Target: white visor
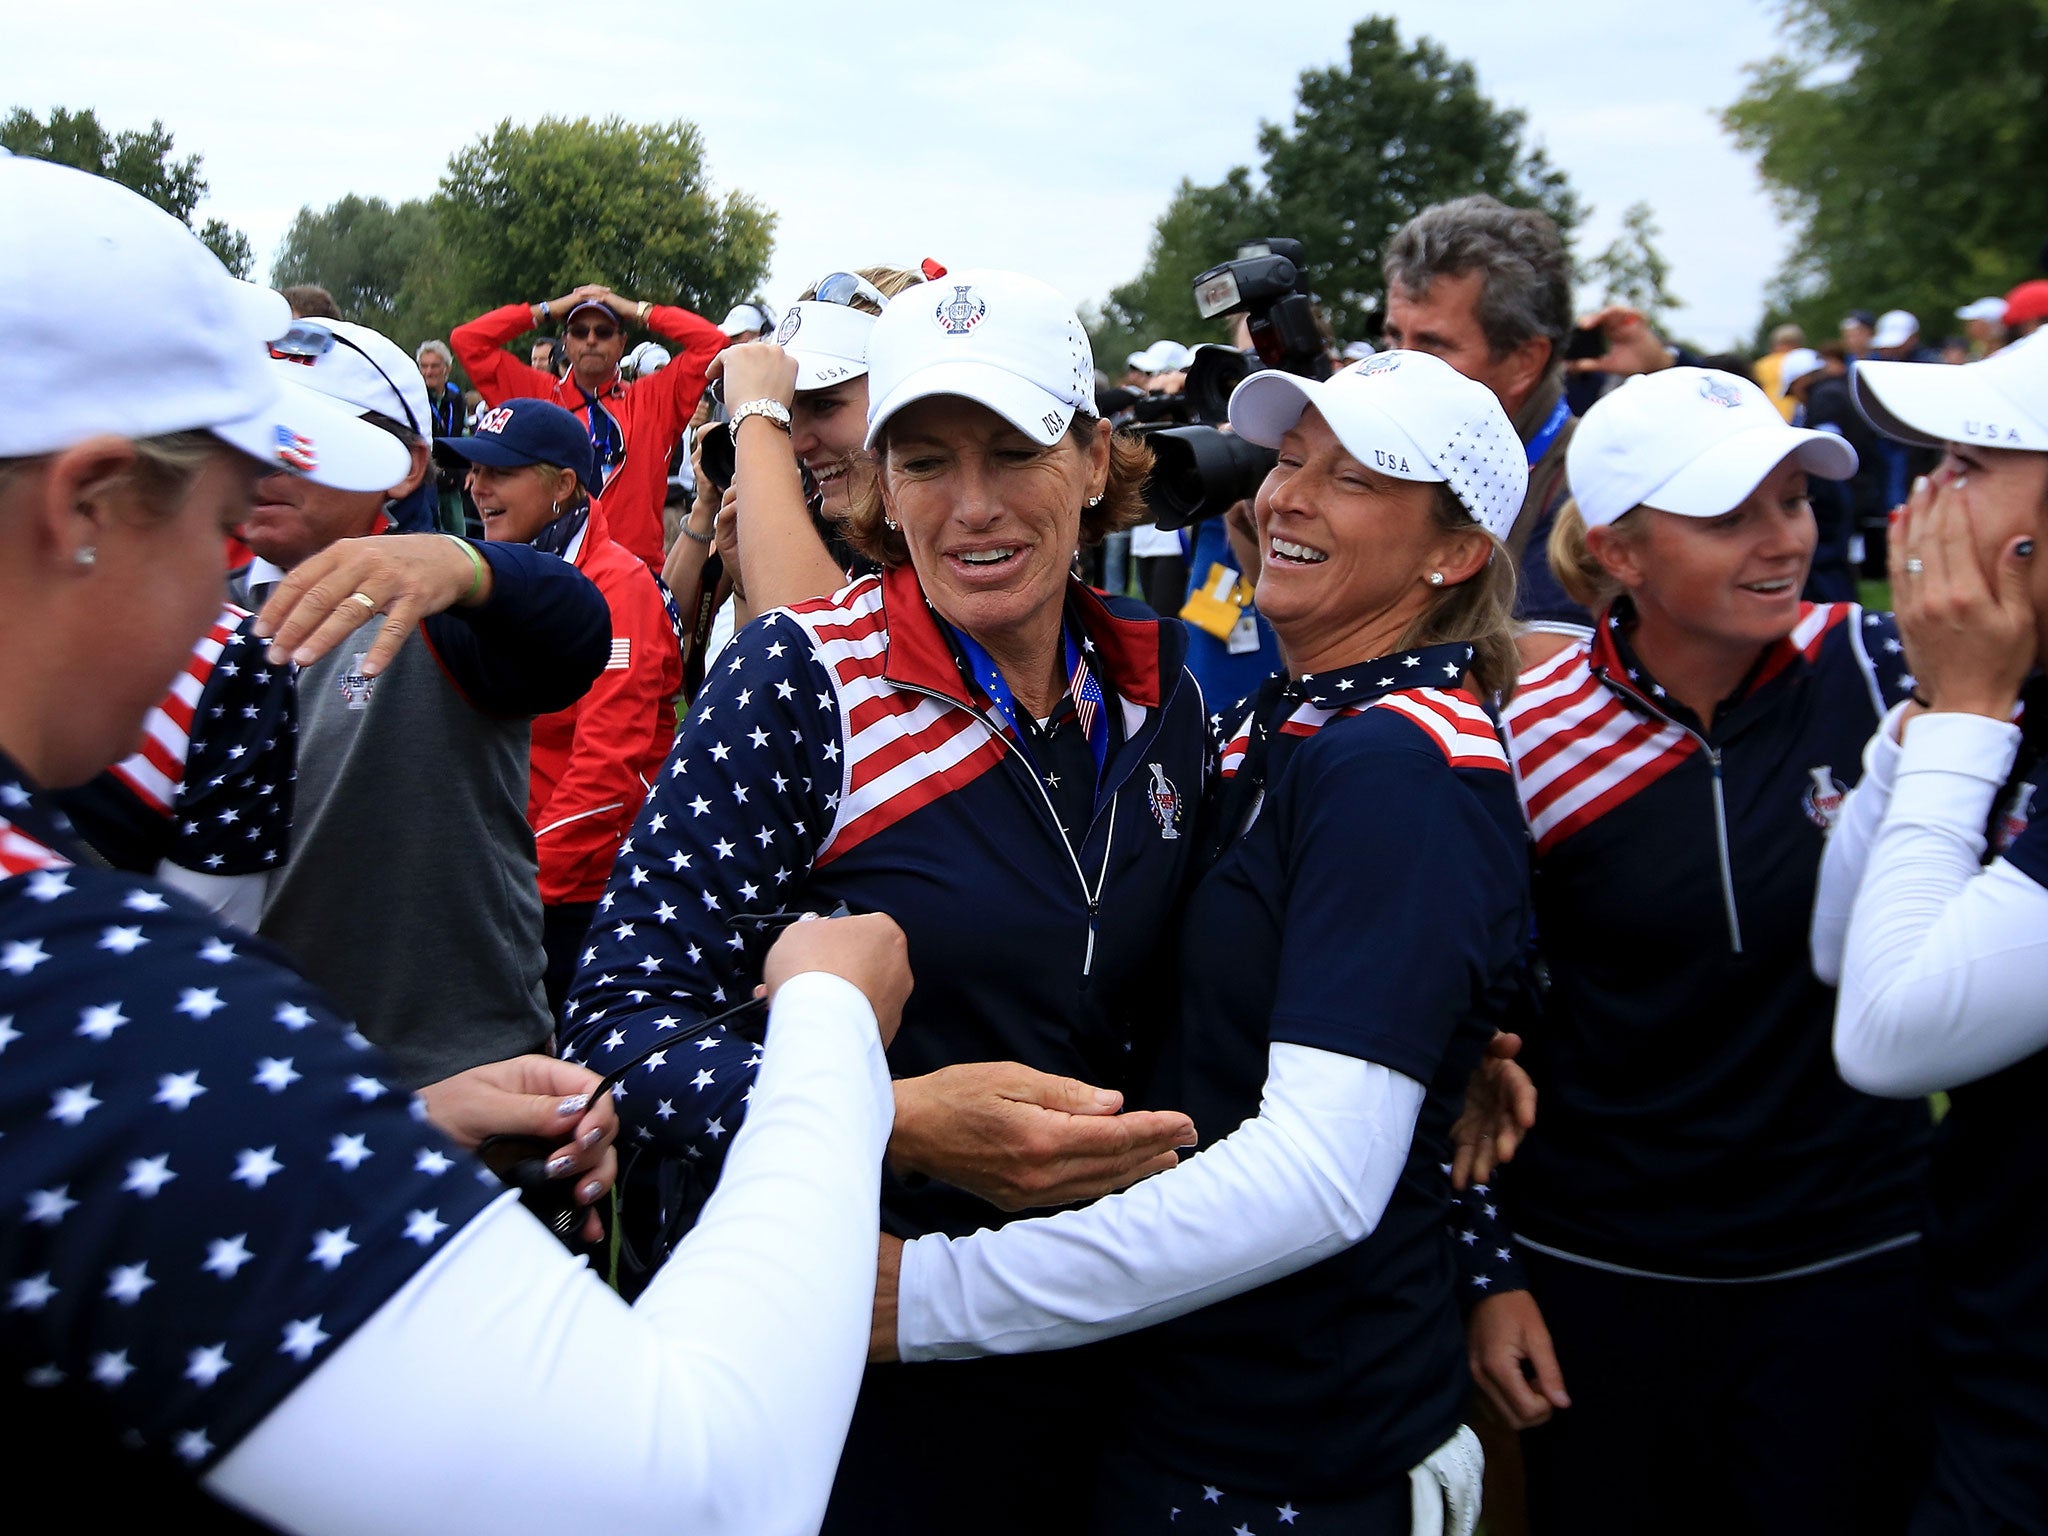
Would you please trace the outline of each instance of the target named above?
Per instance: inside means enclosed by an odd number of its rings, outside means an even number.
[[[1962,366],[1900,362],[1862,362],[1852,370],[1852,390],[1858,410],[1884,435],[1909,444],[1938,448],[1949,442],[1972,443],[1983,447],[2048,452],[2048,331],[2044,331],[2015,343],[1985,359]]]
[[[867,373],[867,342],[879,317],[849,306],[808,300],[791,304],[775,333],[775,341],[796,361],[798,372],[795,388],[800,392],[823,389]]]

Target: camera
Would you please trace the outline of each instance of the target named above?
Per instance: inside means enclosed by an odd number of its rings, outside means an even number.
[[[1156,460],[1143,495],[1157,527],[1171,530],[1224,513],[1238,501],[1250,498],[1273,466],[1275,453],[1218,428],[1227,421],[1229,394],[1256,369],[1280,369],[1306,378],[1327,379],[1331,370],[1307,283],[1303,245],[1297,240],[1276,237],[1244,244],[1235,259],[1203,272],[1192,283],[1196,307],[1204,320],[1244,312],[1253,346],[1245,351],[1218,345],[1201,346],[1188,366],[1182,400],[1188,424],[1139,427]]]

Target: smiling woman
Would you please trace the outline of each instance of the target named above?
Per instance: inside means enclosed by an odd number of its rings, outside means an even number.
[[[1715,370],[1675,368],[1629,381],[1590,408],[1567,451],[1572,491],[1549,545],[1555,574],[1599,616],[1594,635],[1524,672],[1506,720],[1534,850],[1536,933],[1549,991],[1524,1053],[1543,1111],[1507,1178],[1465,1211],[1482,1243],[1509,1244],[1485,1225],[1511,1202],[1528,1283],[1496,1284],[1471,1315],[1472,1366],[1482,1388],[1523,1437],[1536,1530],[1601,1534],[1638,1529],[1645,1511],[1695,1507],[1701,1530],[1899,1530],[1926,1408],[1915,1340],[1920,1317],[1919,1202],[1929,1130],[1925,1104],[1883,1104],[1843,1085],[1826,1048],[1833,995],[1814,978],[1803,941],[1824,844],[1883,709],[1909,686],[1889,617],[1799,598],[1817,539],[1807,479],[1848,477],[1857,456],[1840,436],[1790,428],[1757,386]],[[1802,1454],[1788,1467],[1781,1450],[1796,1435]]]

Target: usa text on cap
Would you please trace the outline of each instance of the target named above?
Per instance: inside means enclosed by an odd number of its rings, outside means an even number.
[[[2037,332],[1982,360],[1957,367],[1901,362],[1864,362],[1852,373],[1852,387],[1857,407],[1879,432],[1900,441],[1931,448],[1954,442],[2004,449],[2048,451],[2048,332]]]

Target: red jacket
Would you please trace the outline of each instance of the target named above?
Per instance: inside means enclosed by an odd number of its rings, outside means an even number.
[[[593,506],[588,524],[570,551],[571,562],[600,589],[611,610],[612,636],[609,664],[577,704],[533,720],[528,815],[535,834],[541,898],[546,905],[595,900],[602,895],[617,853],[671,745],[676,729],[675,705],[683,683],[680,647],[663,589],[634,555],[609,536],[605,510]]]
[[[680,307],[655,305],[645,323],[651,331],[679,348],[672,362],[650,377],[625,384],[616,376],[596,394],[600,405],[618,421],[625,454],[602,491],[614,538],[657,573],[663,562],[663,514],[670,458],[705,388],[705,366],[730,340],[712,323]],[[518,336],[534,329],[531,306],[513,303],[457,327],[451,335],[452,348],[488,405],[519,397],[545,398],[573,412],[589,427],[587,399],[572,377],[558,380],[503,349]]]

